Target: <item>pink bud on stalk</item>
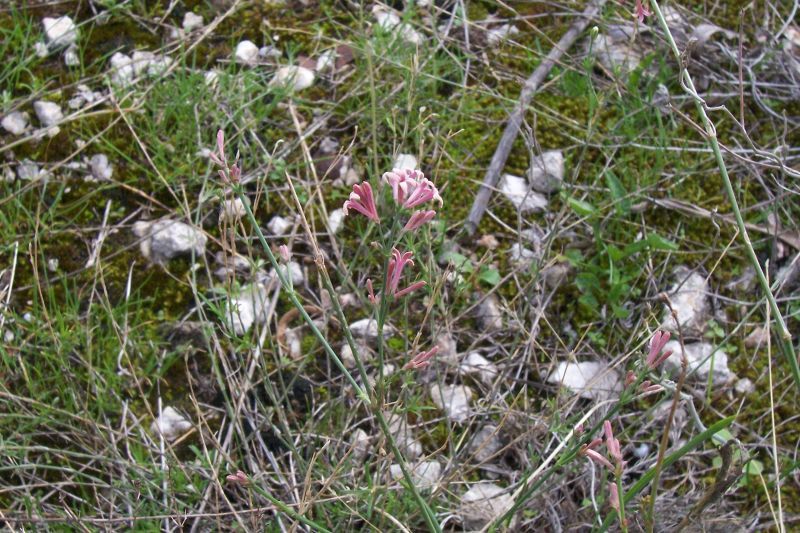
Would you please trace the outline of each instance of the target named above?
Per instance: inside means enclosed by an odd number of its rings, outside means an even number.
[[[435,211],[431,210],[424,211],[424,210],[414,212],[405,225],[402,231],[405,232],[409,231],[413,231],[417,229],[429,221],[433,219],[436,213]]]
[[[621,469],[625,464],[623,458],[619,441],[614,436],[612,426],[610,421],[606,420],[603,425],[605,437],[605,443],[608,450],[609,454],[620,467]]]
[[[438,351],[438,346],[436,346],[429,350],[430,351],[420,353],[413,357],[403,368],[405,370],[414,370],[424,368],[430,365],[430,360]]]
[[[378,301],[374,292],[373,285],[373,283],[371,279],[367,279],[366,286],[367,286],[368,294],[368,298],[370,302],[374,305],[377,305]]]
[[[413,265],[413,252],[400,253],[396,248],[392,250],[392,257],[389,261],[388,270],[386,277],[386,290],[388,294],[396,298],[402,297],[426,285],[425,281],[418,281],[401,290],[397,290],[402,276],[402,272],[406,265]]]
[[[281,257],[285,262],[289,262],[291,258],[291,256],[288,248],[287,245],[283,244],[279,246],[279,252]]]
[[[232,484],[236,484],[241,486],[245,486],[249,485],[250,481],[246,474],[243,471],[239,470],[235,474],[231,474],[225,477],[227,481]]]
[[[640,389],[641,393],[646,395],[663,391],[665,389],[661,385],[653,384],[650,380],[646,380],[641,384]]]
[[[652,370],[655,370],[673,353],[671,349],[661,353],[664,347],[670,339],[670,333],[668,332],[656,331],[651,339],[649,351],[646,361],[647,366]]]
[[[228,166],[227,160],[225,155],[224,134],[223,130],[219,128],[217,135],[217,154],[212,153],[208,156],[214,163],[223,168],[218,172],[223,182],[237,183],[240,181],[241,173],[241,169],[236,163],[231,167]],[[238,160],[238,152],[236,158]]]
[[[380,223],[380,219],[378,214],[372,189],[368,181],[363,183],[353,185],[353,192],[351,192],[349,198],[344,204],[343,209],[346,217],[349,209],[355,210],[374,222]]]
[[[620,501],[617,484],[614,482],[608,482],[609,504],[615,511],[620,512]]]
[[[643,5],[642,0],[636,0],[634,13],[639,23],[643,23],[645,18],[652,15],[652,13],[647,6]]]
[[[602,443],[602,440],[598,438],[593,440],[588,444],[581,447],[579,454],[585,456],[597,464],[605,467],[613,471],[613,466],[607,458],[594,449]]]

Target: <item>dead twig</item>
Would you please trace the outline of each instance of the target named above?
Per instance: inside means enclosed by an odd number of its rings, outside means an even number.
[[[525,113],[539,87],[553,67],[573,44],[604,5],[607,0],[594,0],[582,13],[526,81],[523,87],[517,104],[510,116],[500,141],[494,153],[480,189],[477,194],[464,227],[468,235],[474,234],[487,207],[489,199],[520,130]]]

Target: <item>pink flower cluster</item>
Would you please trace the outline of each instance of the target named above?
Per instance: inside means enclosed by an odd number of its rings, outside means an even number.
[[[223,182],[230,183],[239,183],[241,176],[241,169],[235,160],[234,165],[229,167],[225,153],[225,148],[224,133],[222,129],[219,129],[217,135],[217,153],[210,153],[209,158],[222,169],[218,171]],[[238,152],[235,159],[238,160]]]
[[[418,229],[435,217],[437,211],[426,209],[416,209],[433,200],[441,206],[443,202],[437,187],[418,170],[406,169],[394,169],[383,174],[382,179],[391,189],[393,199],[397,207],[403,210],[413,210],[400,234]],[[413,266],[413,251],[402,252],[393,246],[384,279],[384,297],[396,299],[405,296],[425,286],[426,281],[416,281],[402,289],[400,285],[405,267],[409,265]],[[350,210],[358,212],[373,222],[380,224],[381,220],[372,188],[367,181],[353,186],[353,190],[342,208],[346,216]],[[437,351],[435,347],[414,357],[403,367],[410,370],[425,368]],[[379,299],[375,294],[372,279],[367,279],[366,286],[369,300],[374,305],[379,304]]]
[[[441,207],[443,202],[436,186],[419,170],[401,169],[395,169],[390,172],[384,173],[383,180],[392,188],[392,197],[398,206],[405,209],[413,209],[431,201],[437,201]],[[353,190],[343,207],[345,215],[349,214],[349,210],[355,210],[374,222],[380,223],[380,217],[378,213],[373,191],[368,182],[353,185]],[[414,231],[434,218],[436,210],[414,210],[403,228],[403,232]]]
[[[619,440],[614,437],[612,426],[610,421],[606,420],[603,425],[605,440],[605,444],[609,455],[620,470],[624,467],[626,463],[623,459]],[[594,462],[613,471],[614,465],[607,458],[596,450],[603,442],[601,438],[597,438],[582,447],[579,454],[585,456]]]

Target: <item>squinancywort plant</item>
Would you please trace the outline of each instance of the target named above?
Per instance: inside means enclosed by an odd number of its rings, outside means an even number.
[[[441,531],[433,511],[417,489],[404,458],[398,448],[382,410],[383,404],[382,384],[384,347],[382,334],[390,303],[403,298],[425,286],[425,281],[416,281],[400,289],[405,267],[413,267],[412,252],[398,250],[400,237],[421,227],[435,216],[435,211],[414,209],[433,200],[442,205],[442,200],[435,185],[418,170],[393,170],[382,177],[391,187],[395,205],[387,218],[390,229],[381,246],[385,259],[382,289],[378,297],[374,294],[372,280],[367,283],[370,300],[377,309],[379,367],[380,371],[379,388],[377,395],[371,389],[365,370],[338,300],[334,300],[334,309],[345,329],[345,335],[353,351],[364,388],[358,384],[306,311],[299,299],[286,270],[282,269],[267,242],[245,196],[240,180],[241,170],[236,161],[229,166],[225,153],[224,134],[220,129],[217,135],[217,153],[211,156],[212,161],[220,167],[219,174],[223,181],[243,203],[246,213],[269,260],[286,294],[324,348],[326,352],[348,380],[358,396],[375,416],[402,471],[409,490],[414,495],[429,529],[435,532]],[[354,210],[376,224],[382,224],[371,185],[367,181],[355,186],[344,206],[345,215]],[[426,367],[437,351],[434,347],[411,358],[403,369],[412,370]],[[323,282],[331,295],[336,296],[322,258],[318,258],[318,265]],[[280,255],[286,261],[289,255],[288,248],[281,246]],[[407,214],[409,219],[401,226],[402,220]]]
[[[436,211],[428,209],[416,209],[430,202],[437,202],[441,207],[442,201],[437,188],[420,170],[395,169],[382,175],[383,182],[390,187],[392,202],[384,208],[389,216],[380,217],[372,187],[368,182],[355,184],[351,193],[343,208],[346,216],[353,211],[359,213],[380,227],[383,239],[379,246],[384,257],[383,290],[376,296],[372,278],[366,282],[369,301],[376,307],[378,332],[379,369],[382,378],[384,357],[383,330],[391,303],[401,299],[426,286],[426,282],[419,280],[403,286],[404,272],[414,266],[413,251],[399,251],[400,241],[404,236],[417,230],[435,217]],[[409,370],[424,368],[436,352],[434,348],[414,356],[403,368]],[[379,397],[382,402],[382,383],[379,379]]]

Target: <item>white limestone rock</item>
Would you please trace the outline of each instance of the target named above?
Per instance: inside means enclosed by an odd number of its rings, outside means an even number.
[[[363,430],[358,428],[353,431],[351,439],[350,439],[352,451],[352,458],[356,461],[363,460],[368,454],[371,444],[371,440],[368,434]]]
[[[56,103],[42,100],[34,102],[34,110],[38,119],[42,126],[47,128],[57,125],[63,118],[63,113],[60,106]]]
[[[535,251],[526,248],[519,243],[514,242],[509,249],[509,254],[512,262],[522,266],[528,266],[537,259],[537,255]]]
[[[20,180],[31,181],[39,178],[42,173],[39,166],[31,160],[26,159],[19,163],[16,170],[17,176]]]
[[[748,378],[742,378],[737,381],[734,387],[735,392],[741,397],[746,396],[755,392],[756,388],[754,383]]]
[[[424,40],[423,36],[407,23],[402,22],[399,15],[395,10],[383,8],[378,6],[374,6],[372,12],[377,25],[384,30],[399,36],[408,43],[417,45],[422,44]]]
[[[481,482],[472,486],[461,498],[458,513],[466,530],[479,530],[508,511],[513,505],[513,498],[506,490],[493,483]]]
[[[500,191],[521,213],[540,212],[545,210],[548,205],[548,201],[546,197],[539,193],[531,189],[527,181],[523,178],[509,174],[505,174],[501,177],[500,184]]]
[[[378,329],[377,320],[366,318],[350,323],[350,330],[354,337],[358,337],[370,339],[377,339],[378,335]],[[383,333],[383,338],[388,338],[392,336],[396,330],[391,324],[384,324]]]
[[[504,41],[509,39],[513,36],[519,34],[520,30],[513,24],[506,23],[491,29],[487,30],[486,34],[487,44],[490,46],[495,47]]]
[[[479,352],[473,351],[466,356],[459,367],[459,373],[466,375],[471,375],[476,377],[485,384],[490,384],[499,374],[498,368],[495,364],[484,357]]]
[[[415,438],[408,425],[405,415],[398,413],[385,412],[384,414],[390,432],[394,438],[401,453],[409,460],[414,460],[418,458],[422,455],[423,449],[421,443]]]
[[[182,22],[182,27],[184,31],[188,33],[203,26],[204,20],[202,16],[190,11],[187,11],[184,15]]]
[[[315,80],[315,75],[313,70],[302,66],[294,65],[290,65],[279,68],[270,82],[270,85],[287,87],[295,91],[299,91],[311,87]]]
[[[598,34],[594,39],[591,45],[592,51],[602,66],[612,73],[616,72],[625,75],[637,68],[642,60],[641,48],[631,39],[634,29],[632,25],[609,26],[605,34]]]
[[[170,442],[174,441],[192,428],[193,424],[171,406],[166,406],[158,417],[151,425],[151,430],[154,434],[163,436],[166,441]]]
[[[467,445],[466,449],[470,457],[470,461],[479,464],[487,463],[495,459],[503,448],[503,443],[500,437],[498,427],[492,424],[487,424],[472,436]]]
[[[90,160],[89,164],[92,178],[98,181],[103,181],[111,179],[113,172],[113,168],[105,154],[95,154]]]
[[[152,52],[146,51],[137,51],[132,52],[131,63],[133,67],[135,76],[139,77],[144,75],[155,76],[163,74],[168,68],[172,61],[170,57],[163,55],[158,55]]]
[[[570,362],[560,362],[555,369],[547,378],[547,382],[565,387],[578,394],[583,398],[599,401],[614,397],[622,391],[623,383],[619,373],[604,363],[591,361],[574,363]]]
[[[46,58],[49,54],[49,50],[46,44],[42,42],[37,42],[33,45],[35,56],[41,59]]]
[[[447,363],[458,363],[458,359],[457,345],[456,341],[450,333],[442,333],[438,335],[435,344],[438,350],[435,356],[436,361]]]
[[[344,219],[344,213],[343,209],[339,208],[332,211],[328,213],[328,226],[332,234],[336,234],[341,229]]]
[[[78,54],[78,49],[76,45],[71,45],[65,51],[63,57],[64,62],[67,67],[71,67],[80,65],[80,58]]]
[[[438,461],[421,461],[408,466],[411,471],[411,477],[415,486],[419,489],[423,490],[430,489],[436,486],[441,478],[442,466]],[[398,482],[404,479],[402,470],[399,464],[392,464],[390,467],[390,475],[393,480]]]
[[[266,318],[266,313],[269,305],[268,298],[268,294],[265,285],[258,283],[245,286],[235,298],[231,298],[227,306],[225,319],[227,327],[236,335],[242,335],[250,330],[253,325],[257,323],[262,323]]]
[[[219,220],[222,223],[227,223],[232,224],[237,222],[246,215],[246,211],[245,206],[241,199],[237,197],[237,198],[223,200],[223,201],[220,207]]]
[[[724,386],[737,378],[728,366],[728,357],[726,353],[707,342],[685,343],[686,355],[688,363],[687,371],[691,379],[701,382],[707,382],[710,374],[713,386]],[[681,367],[681,346],[677,340],[671,340],[665,345],[664,350],[672,350],[673,352],[665,362],[665,367],[672,370],[673,374],[677,375]]]
[[[252,41],[244,40],[237,44],[234,54],[234,58],[236,62],[244,65],[251,66],[257,62],[259,49]]]
[[[290,261],[288,265],[284,264],[280,264],[279,268],[281,272],[284,276],[289,278],[294,286],[299,285],[303,283],[305,279],[303,270],[301,265],[294,261]]]
[[[207,238],[203,231],[199,229],[179,221],[168,219],[162,219],[155,221],[140,221],[135,223],[133,227],[134,234],[141,239],[140,248],[142,255],[157,264],[162,264],[175,257],[193,253],[197,256],[204,255]]]
[[[57,18],[49,17],[42,18],[42,22],[44,29],[45,38],[48,47],[52,50],[68,46],[75,43],[78,37],[78,29],[75,23],[70,17],[65,15]]]
[[[284,217],[279,216],[275,216],[267,223],[267,229],[274,235],[280,236],[285,235],[290,231],[293,226],[293,222],[288,219]]]
[[[335,49],[328,49],[320,54],[316,62],[316,68],[317,72],[323,72],[334,69],[337,55]]]
[[[470,412],[470,402],[475,393],[468,387],[461,385],[455,385],[433,384],[430,388],[430,395],[435,405],[452,421],[456,423],[463,423],[469,418]]]
[[[117,52],[112,55],[109,62],[110,64],[110,79],[112,84],[123,87],[130,85],[134,80],[135,76],[135,72],[132,58],[124,53]]]
[[[544,194],[551,194],[558,191],[561,187],[563,182],[565,170],[563,153],[560,151],[544,151],[540,157],[534,157],[528,172],[528,179],[531,186],[534,190]]]
[[[417,159],[414,155],[410,154],[401,154],[403,153],[397,155],[393,162],[392,167],[393,169],[408,170],[414,170],[418,169],[418,163]]]
[[[5,131],[13,135],[22,135],[28,127],[29,117],[28,113],[24,112],[16,111],[5,116],[0,123]]]
[[[668,292],[672,307],[677,315],[677,324],[668,306],[664,307],[664,318],[660,328],[677,334],[679,323],[684,334],[695,336],[701,334],[705,326],[710,307],[707,296],[709,292],[708,285],[704,276],[685,267],[680,266],[675,269],[674,276],[676,283]]]
[[[483,299],[476,309],[476,313],[479,325],[485,333],[491,333],[503,329],[504,325],[503,320],[503,315],[498,298],[494,292]]]

